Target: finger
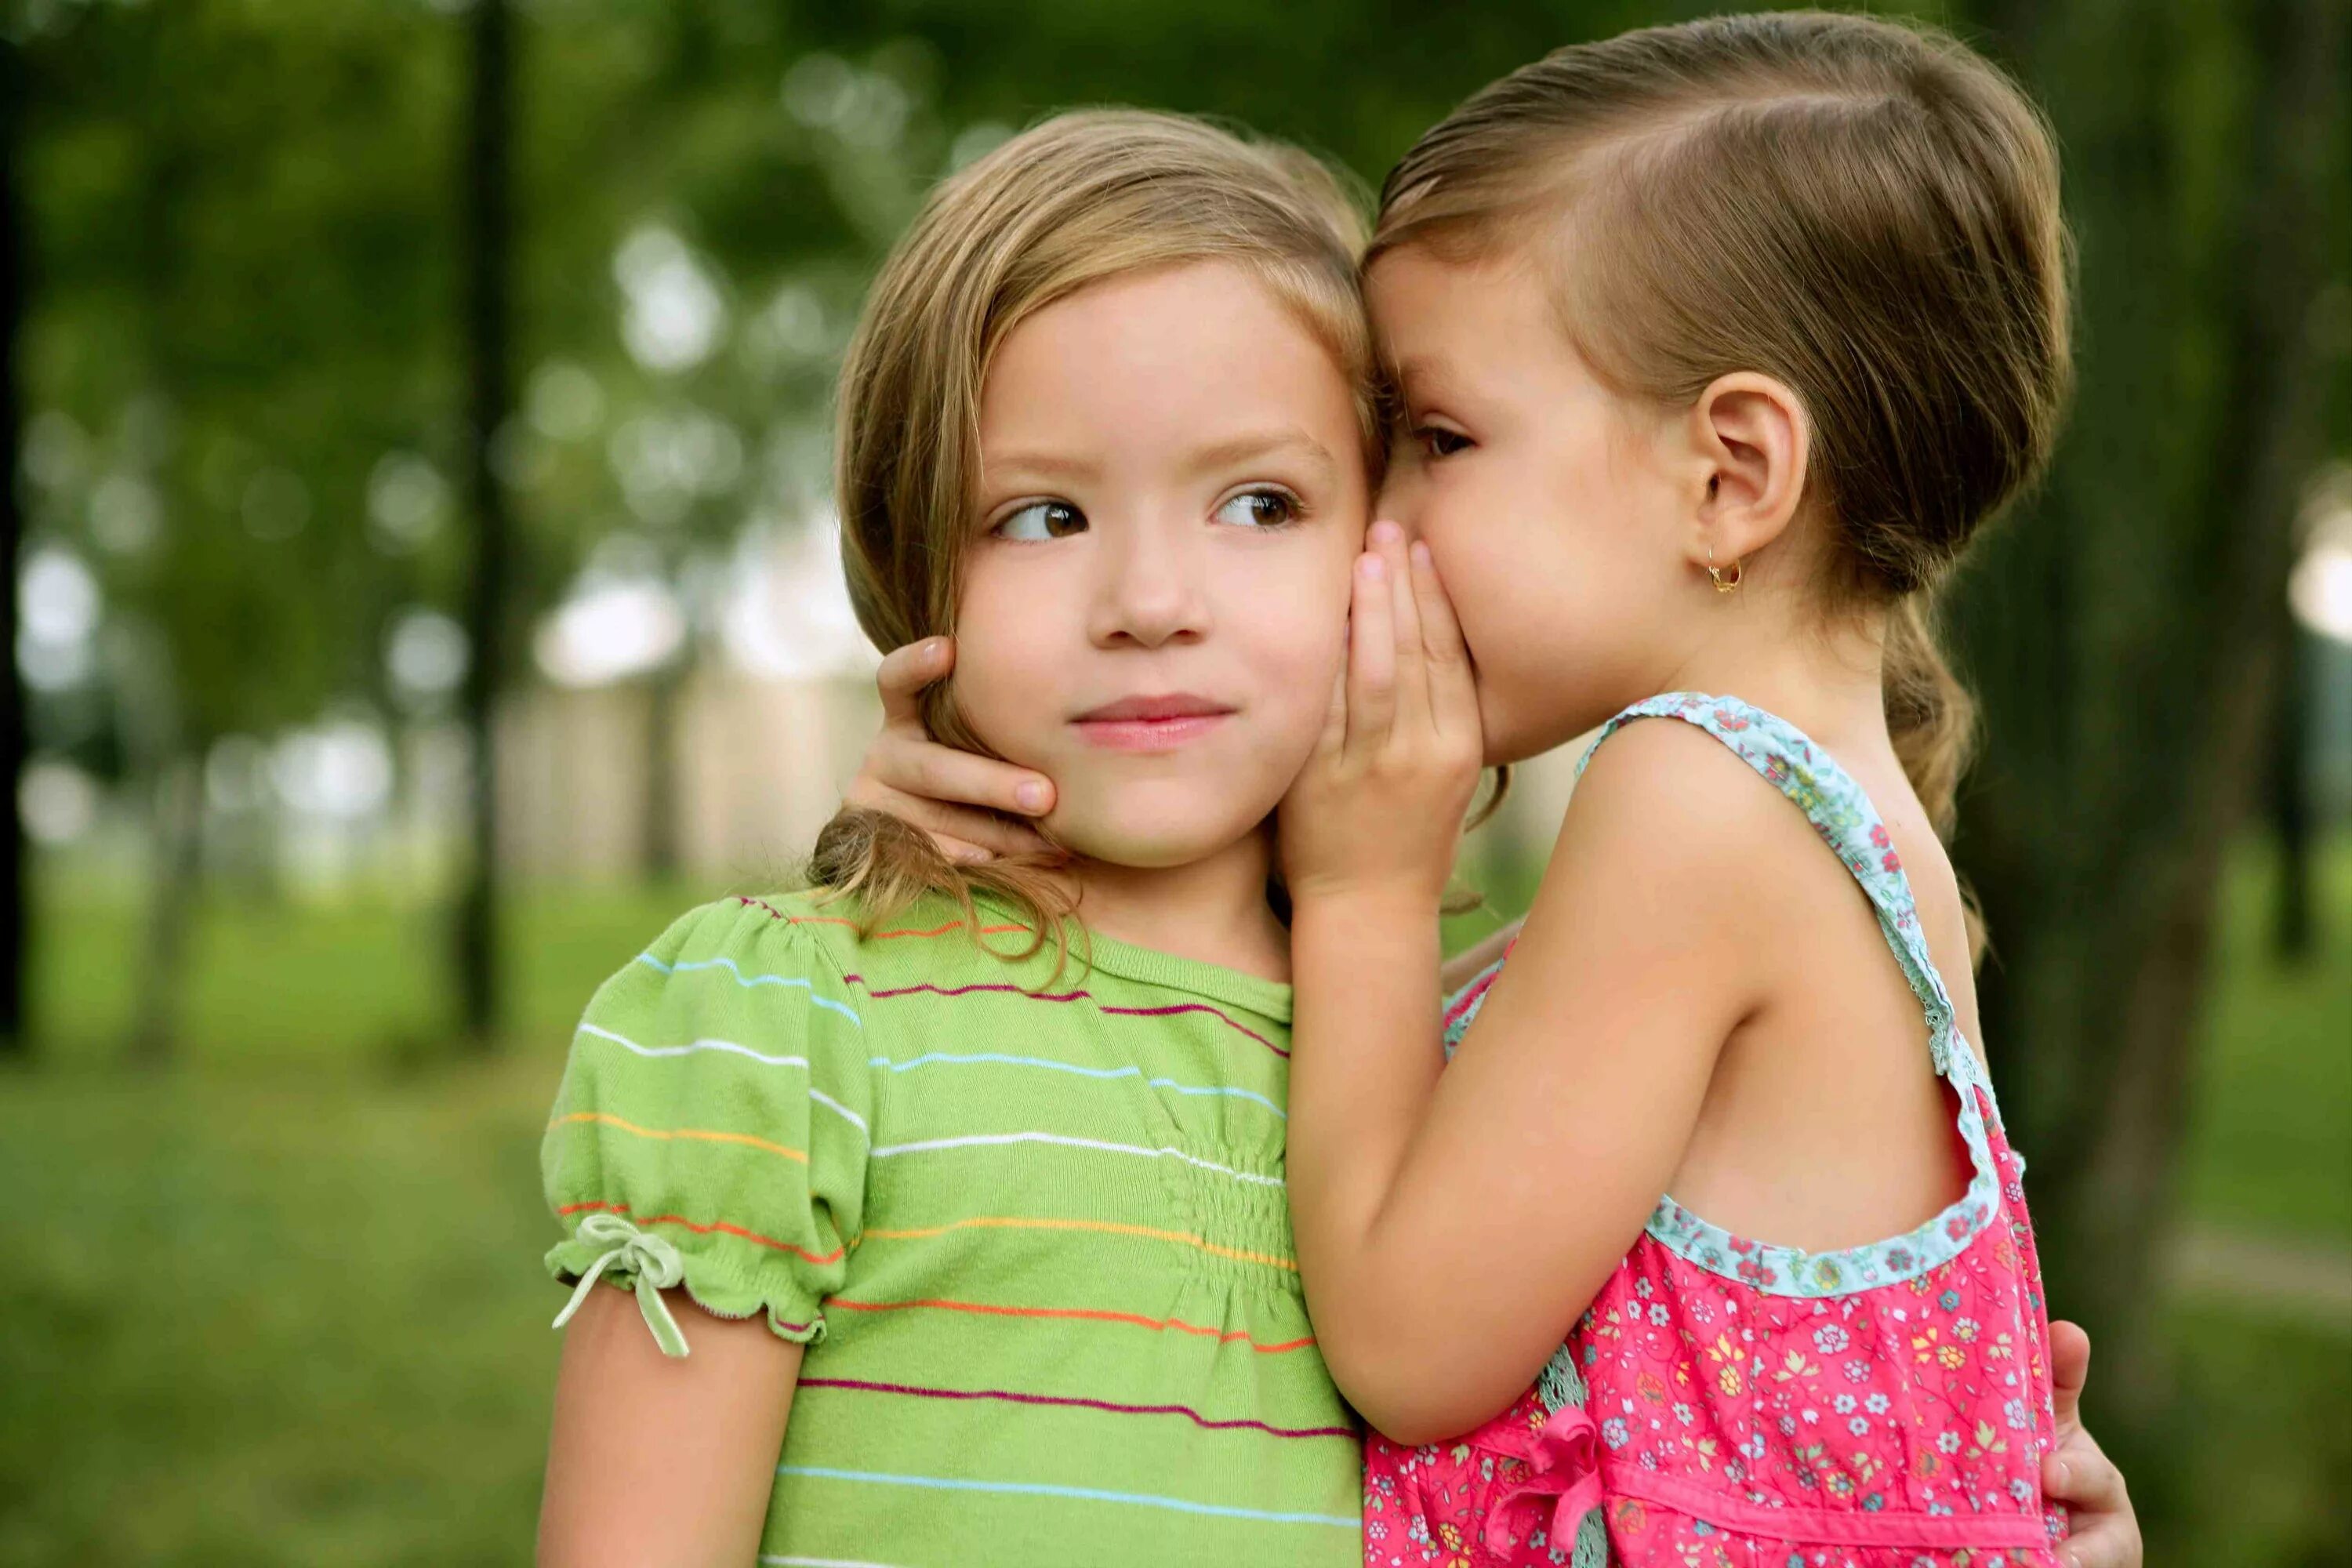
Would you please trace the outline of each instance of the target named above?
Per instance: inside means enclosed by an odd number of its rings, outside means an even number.
[[[2061,1435],[2080,1427],[2079,1402],[2087,1376],[2091,1347],[2087,1333],[2072,1321],[2055,1321],[2050,1324],[2049,1350],[2056,1424]]]
[[[940,636],[903,646],[885,656],[877,673],[877,686],[883,704],[885,726],[920,721],[919,693],[950,672],[954,663],[953,639]]]
[[[2042,1485],[2046,1495],[2085,1515],[2120,1512],[2124,1507],[2127,1490],[2122,1473],[2086,1435],[2062,1445],[2044,1458],[2042,1464]],[[2093,1528],[2095,1521],[2086,1517],[2082,1522],[2085,1534]]]
[[[926,831],[947,850],[947,840],[977,847],[992,857],[1052,855],[1055,849],[1043,837],[1024,825],[982,810],[900,795],[894,804],[879,807]]]
[[[2042,1486],[2050,1499],[2067,1507],[2071,1533],[2059,1551],[2060,1561],[2072,1568],[2143,1568],[2143,1545],[2136,1514],[2130,1504],[2122,1475],[2084,1435],[2043,1460]]]
[[[1050,780],[1034,772],[1003,761],[956,749],[930,740],[900,734],[878,737],[868,752],[863,771],[884,786],[906,795],[947,804],[976,806],[1020,816],[1038,816],[1052,809],[1056,795]]]
[[[2142,1568],[2144,1549],[2137,1527],[2129,1516],[2111,1514],[2088,1522],[2059,1548],[2059,1561],[2068,1568]]]
[[[1375,522],[1368,536],[1370,547],[1385,563],[1391,588],[1391,617],[1395,648],[1397,715],[1402,728],[1411,732],[1426,731],[1431,721],[1430,689],[1423,646],[1423,636],[1402,531],[1391,521]]]
[[[1433,710],[1443,725],[1447,718],[1464,714],[1475,719],[1475,686],[1465,644],[1450,601],[1438,576],[1428,545],[1415,541],[1411,549],[1413,591],[1418,603]]]
[[[1348,724],[1348,690],[1349,659],[1345,655],[1334,671],[1324,724],[1316,747],[1317,755],[1326,757],[1337,756],[1344,748]]]
[[[992,812],[898,790],[874,774],[870,756],[867,769],[852,781],[844,796],[845,805],[890,815],[937,837],[953,837],[980,846],[995,855],[1023,855],[1053,853],[1053,846],[1026,826]]]
[[[1373,748],[1384,742],[1393,725],[1395,700],[1395,642],[1392,630],[1391,586],[1386,563],[1378,554],[1368,552],[1357,558],[1349,627],[1347,744],[1350,749]]]
[[[930,836],[933,843],[948,859],[960,864],[971,865],[987,864],[998,858],[988,849],[964,840],[934,831]]]

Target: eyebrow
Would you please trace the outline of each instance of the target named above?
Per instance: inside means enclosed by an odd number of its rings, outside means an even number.
[[[1294,455],[1316,467],[1326,482],[1338,472],[1339,464],[1327,447],[1302,428],[1293,427],[1245,432],[1202,445],[1181,455],[1181,465],[1188,473],[1197,474],[1234,467],[1279,454]],[[986,466],[991,483],[1003,483],[1005,476],[1076,481],[1097,478],[1101,469],[1092,461],[1047,451],[1016,451],[1001,456]]]
[[[1084,479],[1095,477],[1098,471],[1097,465],[1087,460],[1050,452],[1015,452],[1002,455],[984,465],[991,479],[1005,473],[1039,476],[1049,479]]]
[[[1391,384],[1400,390],[1412,387],[1424,391],[1442,399],[1458,394],[1460,384],[1444,362],[1435,357],[1424,354],[1387,361],[1383,367]]]
[[[1187,467],[1195,473],[1233,467],[1279,454],[1299,457],[1318,468],[1326,480],[1338,472],[1338,463],[1327,447],[1302,428],[1286,427],[1273,430],[1246,432],[1202,446],[1185,455]]]

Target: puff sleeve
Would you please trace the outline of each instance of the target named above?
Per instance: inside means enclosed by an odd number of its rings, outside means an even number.
[[[763,1311],[777,1335],[803,1343],[824,1335],[823,1301],[843,1285],[847,1251],[862,1230],[871,1102],[858,1001],[819,936],[760,900],[730,900],[689,912],[597,991],[578,1029],[541,1149],[544,1194],[565,1237],[545,1257],[551,1274],[576,1287],[560,1327],[599,1279],[635,1290],[648,1325],[667,1354],[685,1355],[688,1348],[659,1291],[678,1285],[706,1310],[735,1319]]]

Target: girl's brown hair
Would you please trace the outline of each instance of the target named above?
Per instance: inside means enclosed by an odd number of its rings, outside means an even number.
[[[1540,239],[1574,253],[1559,268],[1559,309],[1573,343],[1601,379],[1623,394],[1687,405],[1719,375],[1748,369],[1780,379],[1801,397],[1815,427],[1810,468],[1832,543],[1827,605],[1887,607],[1885,692],[1890,731],[1916,790],[1940,829],[1948,833],[1970,739],[1973,704],[1937,651],[1929,613],[1935,589],[1977,529],[2037,475],[2052,447],[2069,385],[2069,247],[2060,209],[2058,159],[2046,121],[2002,72],[1945,33],[1876,18],[1811,12],[1709,18],[1564,48],[1490,85],[1423,137],[1389,175],[1367,261],[1408,244],[1460,258]]]
[[[1300,150],[1241,136],[1191,117],[1137,110],[1089,110],[1061,114],[1013,139],[940,184],[883,265],[847,352],[839,384],[836,479],[848,592],[863,630],[883,650],[955,629],[965,552],[975,530],[981,395],[993,353],[1022,321],[1090,283],[1157,268],[1214,260],[1244,268],[1321,342],[1355,386],[1368,465],[1380,447],[1370,339],[1355,280],[1365,232],[1361,205],[1331,170]],[[927,893],[957,899],[974,930],[973,893],[992,892],[1020,912],[1038,941],[1063,936],[1075,898],[1051,860],[1008,858],[971,867],[949,862],[923,832],[883,813],[847,808],[821,833],[809,868],[812,882],[856,899],[862,927],[887,921]],[[924,719],[932,737],[953,747],[986,752],[945,682],[925,693]]]

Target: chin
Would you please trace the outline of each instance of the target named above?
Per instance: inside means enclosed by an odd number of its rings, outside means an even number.
[[[1482,693],[1480,721],[1482,730],[1485,764],[1489,767],[1521,763],[1539,754],[1546,748],[1537,743],[1518,717],[1505,710]]]
[[[1532,760],[1573,741],[1594,726],[1580,718],[1516,711],[1482,696],[1481,722],[1484,734],[1484,763],[1488,766],[1513,764]]]
[[[1043,826],[1058,844],[1077,854],[1107,864],[1143,869],[1164,869],[1195,863],[1226,849],[1254,830],[1261,817],[1241,818],[1228,809],[1208,814],[1162,808],[1139,799],[1107,806],[1081,801],[1050,815]]]

